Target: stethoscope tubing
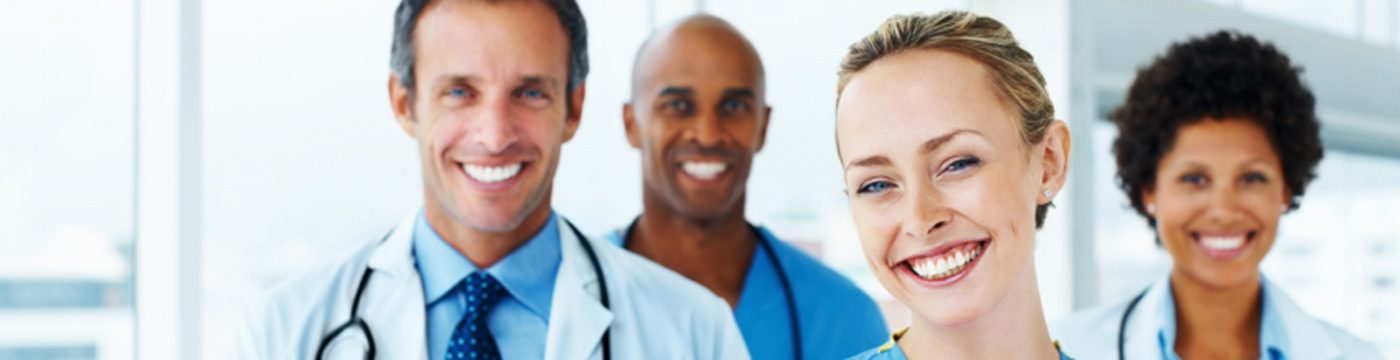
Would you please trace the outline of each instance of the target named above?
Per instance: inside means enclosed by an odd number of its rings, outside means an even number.
[[[368,343],[367,359],[374,359],[376,352],[375,342],[369,326],[358,313],[359,305],[372,273],[373,269],[367,266],[353,297],[350,318],[347,322],[337,327],[323,337],[316,355],[317,360],[323,359],[325,351],[332,340],[351,328],[358,327],[365,333]],[[592,264],[600,286],[600,301],[605,309],[610,309],[607,283],[601,266],[595,251],[583,235],[572,223],[565,219],[565,223],[579,240]],[[611,360],[610,341],[610,325],[605,331],[601,340],[602,355],[604,360]],[[390,235],[386,235],[379,243],[386,242]]]

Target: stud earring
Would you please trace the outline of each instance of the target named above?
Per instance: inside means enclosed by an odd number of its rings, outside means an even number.
[[[1286,204],[1280,206],[1280,211],[1282,212],[1286,212],[1289,210],[1289,206]]]
[[[1043,194],[1044,194],[1044,196],[1048,198],[1052,197],[1053,193],[1049,190],[1045,190]]]
[[[1155,215],[1155,205],[1153,204],[1147,204],[1146,206],[1146,210],[1149,215]]]

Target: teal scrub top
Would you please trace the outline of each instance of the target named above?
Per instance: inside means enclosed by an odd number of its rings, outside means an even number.
[[[877,348],[871,349],[849,358],[847,360],[908,360],[896,341],[909,329],[907,327],[892,334],[887,342],[883,345]],[[1074,359],[1065,354],[1060,347],[1058,342],[1053,343],[1059,353],[1060,360],[1072,360]]]
[[[839,359],[879,344],[887,338],[888,330],[882,314],[874,301],[851,281],[800,250],[778,239],[767,229],[755,226],[770,245],[791,286],[797,309],[803,359]],[[753,359],[793,359],[795,355],[790,312],[786,295],[776,266],[763,246],[757,246],[734,315]],[[611,242],[622,247],[627,227],[604,235]]]

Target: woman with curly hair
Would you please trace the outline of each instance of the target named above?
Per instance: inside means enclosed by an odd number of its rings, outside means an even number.
[[[1158,244],[1173,258],[1171,272],[1134,297],[1081,312],[1051,328],[1066,350],[1091,359],[1380,359],[1377,350],[1342,330],[1310,316],[1259,272],[1259,264],[1275,242],[1280,215],[1297,208],[1323,154],[1314,97],[1299,77],[1301,70],[1273,46],[1237,32],[1221,31],[1170,46],[1166,54],[1139,71],[1124,104],[1109,115],[1120,132],[1112,148],[1118,165],[1117,177],[1132,206],[1156,232]]]

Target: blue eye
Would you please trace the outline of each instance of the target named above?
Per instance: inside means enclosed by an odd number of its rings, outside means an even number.
[[[449,94],[452,96],[457,97],[464,97],[468,94],[466,90],[464,89],[458,88],[454,88],[449,90]]]
[[[980,164],[980,159],[973,157],[967,157],[965,158],[959,159],[948,165],[945,171],[960,171],[973,166]]]
[[[877,181],[868,183],[861,186],[857,191],[858,194],[863,194],[883,191],[893,186],[893,185],[885,181]]]
[[[523,96],[527,98],[543,98],[545,94],[541,91],[537,90],[524,90],[526,91],[522,92],[522,96]]]
[[[739,101],[729,101],[724,104],[724,109],[731,112],[738,111],[748,110],[747,104]]]
[[[681,100],[672,100],[666,103],[666,106],[683,112],[689,110],[690,106],[689,101]]]
[[[1182,176],[1179,180],[1184,183],[1188,183],[1198,185],[1205,185],[1207,181],[1205,177],[1198,174],[1187,174]]]

